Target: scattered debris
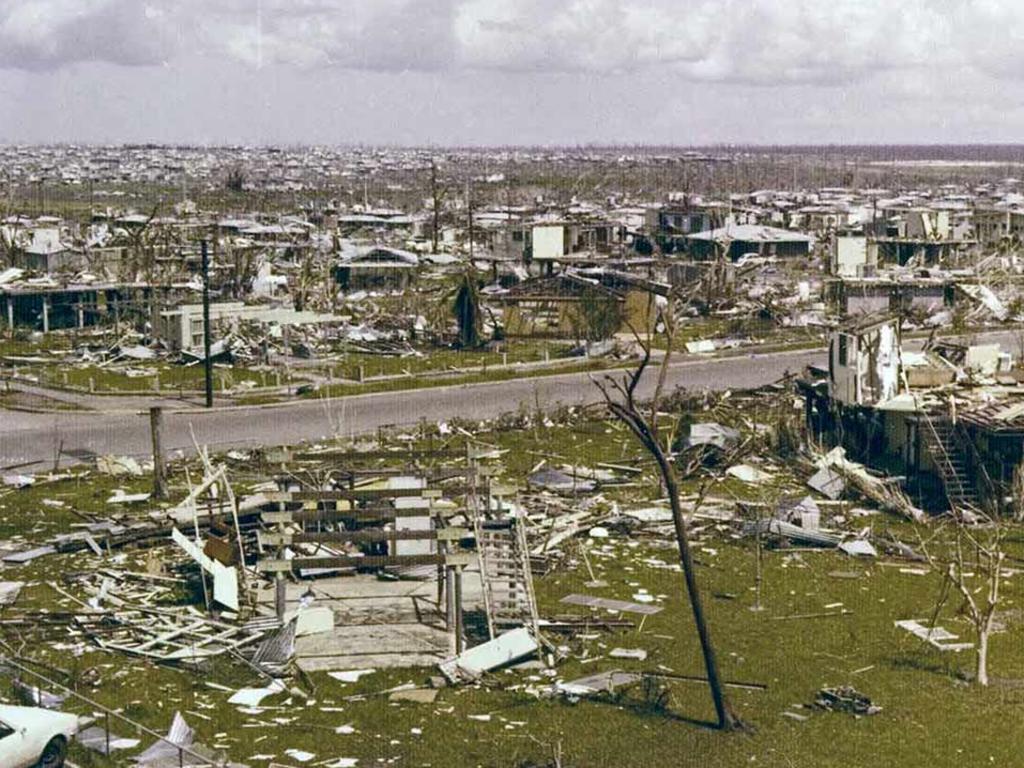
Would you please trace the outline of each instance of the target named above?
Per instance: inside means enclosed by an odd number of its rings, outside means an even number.
[[[745,464],[734,465],[726,469],[726,474],[747,483],[756,485],[766,483],[772,479],[772,475],[752,466]]]
[[[974,648],[974,643],[962,643],[950,642],[957,640],[958,636],[939,626],[929,628],[919,620],[900,620],[893,623],[898,627],[910,633],[940,650],[945,651],[958,652]]]
[[[871,699],[849,686],[844,686],[836,688],[824,688],[819,691],[814,703],[816,707],[826,710],[866,716],[878,714],[883,709],[872,703]]]
[[[534,654],[540,648],[528,628],[522,627],[503,634],[487,642],[469,649],[461,654],[445,661],[439,667],[448,680],[454,683],[464,680],[474,680],[484,673],[494,670]]]
[[[659,613],[662,609],[661,607],[620,600],[577,594],[571,594],[561,599],[562,603],[601,609],[612,612],[629,612],[647,615]]]
[[[838,544],[838,548],[849,555],[857,557],[877,557],[878,553],[874,546],[866,540],[857,538],[846,540]]]
[[[389,701],[402,702],[424,703],[429,704],[434,703],[439,692],[434,688],[415,688],[410,690],[396,691],[392,692],[389,696]]]

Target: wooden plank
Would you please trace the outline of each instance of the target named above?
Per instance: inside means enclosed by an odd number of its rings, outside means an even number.
[[[330,491],[319,490],[315,491],[287,491],[267,492],[263,494],[269,503],[282,503],[308,501],[362,501],[413,497],[434,498],[445,496],[461,496],[472,490],[471,486],[462,484],[439,488],[356,489],[342,489]]]
[[[319,510],[269,511],[261,513],[261,521],[266,524],[284,524],[314,522],[330,522],[351,521],[372,523],[373,522],[388,522],[399,518],[428,516],[431,512],[425,508],[415,509],[328,510]],[[447,515],[456,515],[462,509],[445,509],[436,511],[442,511]]]
[[[465,456],[465,451],[460,449],[441,448],[436,450],[418,449],[404,449],[398,450],[340,451],[308,451],[288,452],[294,460],[348,460],[379,459],[383,458],[401,460],[405,460],[417,458],[459,458]]]
[[[456,541],[473,535],[467,528],[443,528],[434,530],[406,530],[402,531],[373,529],[356,531],[285,533],[259,531],[258,536],[262,546],[290,546],[296,543],[315,543],[348,542],[362,543],[419,540]]]
[[[279,572],[289,572],[298,569],[333,568],[374,568],[415,565],[430,565],[469,566],[476,557],[472,555],[448,554],[437,554],[435,555],[408,555],[356,557],[352,556],[295,558],[290,560],[284,559],[269,559],[260,561],[257,565],[257,570],[264,573]]]

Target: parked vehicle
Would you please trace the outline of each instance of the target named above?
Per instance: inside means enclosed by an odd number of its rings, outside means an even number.
[[[34,707],[0,705],[0,764],[5,768],[63,768],[68,744],[78,729],[78,720],[76,715]]]

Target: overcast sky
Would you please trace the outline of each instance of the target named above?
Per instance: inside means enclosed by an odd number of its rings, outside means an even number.
[[[465,144],[698,143],[1015,142],[1024,138],[1024,0],[148,0],[0,0],[0,140],[105,142]]]

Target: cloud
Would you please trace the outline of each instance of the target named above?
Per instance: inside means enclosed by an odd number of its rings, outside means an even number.
[[[76,62],[99,61],[132,66],[160,64],[174,52],[173,28],[169,28],[161,11],[136,0],[0,0],[0,67],[33,70],[53,69]]]
[[[350,0],[271,0],[226,2],[222,0],[203,4],[202,38],[207,49],[254,66],[280,64],[304,67],[330,66],[371,71],[432,70],[446,68],[452,60],[455,44],[453,26],[453,4],[447,0],[425,3],[420,0],[378,0],[358,2]]]
[[[554,4],[540,0],[470,0],[460,6],[457,22],[462,60],[468,65],[504,69],[614,73],[661,67],[695,80],[752,82],[839,82],[892,67],[920,66],[937,57],[943,58],[952,32],[942,13],[935,13],[925,0],[907,0],[896,5],[885,0],[713,0],[626,2],[611,0],[571,0]]]
[[[684,80],[762,85],[788,84],[841,85],[868,81],[879,73],[921,73],[941,82],[944,73],[971,68],[995,78],[1019,78],[1024,71],[1024,4],[1016,0],[753,0],[179,0],[173,4],[142,0],[0,0],[0,67],[40,70],[88,60],[135,66],[171,63],[196,55],[255,67],[280,66],[311,70],[322,68],[368,71],[563,73],[607,75],[665,72]]]

